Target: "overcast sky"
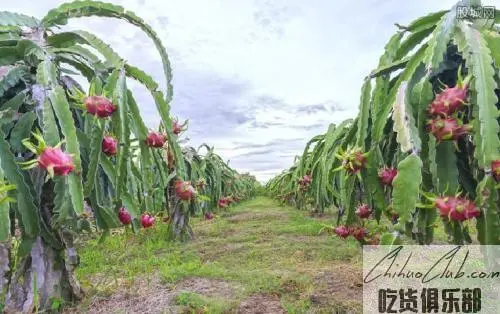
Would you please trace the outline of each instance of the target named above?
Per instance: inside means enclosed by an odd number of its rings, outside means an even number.
[[[173,70],[174,97],[171,110],[173,115],[190,121],[190,127],[183,137],[190,137],[189,145],[196,146],[205,143],[215,147],[218,153],[240,172],[249,171],[264,182],[292,165],[294,156],[301,153],[307,141],[315,135],[325,132],[330,123],[335,123],[356,116],[362,79],[375,67],[387,41],[396,31],[395,22],[404,25],[425,14],[449,8],[457,1],[451,0],[370,0],[348,1],[314,0],[114,0],[113,3],[122,5],[136,13],[156,30],[168,51]],[[91,31],[112,45],[114,49],[128,61],[149,73],[165,86],[160,59],[151,41],[137,28],[122,21],[106,18],[71,19],[66,29],[80,28]],[[68,1],[52,0],[0,0],[0,10],[16,11],[42,18],[49,9]],[[157,126],[159,121],[154,104],[146,91],[135,84],[130,83],[136,93],[143,114],[150,128]],[[490,0],[482,3],[500,6],[500,0]]]

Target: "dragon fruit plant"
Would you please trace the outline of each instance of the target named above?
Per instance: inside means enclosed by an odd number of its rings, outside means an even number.
[[[351,228],[344,225],[340,225],[334,229],[335,234],[340,237],[342,238],[346,238],[351,235]]]
[[[372,212],[372,211],[369,206],[370,205],[364,204],[362,204],[357,207],[355,212],[358,217],[362,219],[366,219],[369,218]]]
[[[392,186],[392,183],[398,172],[397,173],[397,169],[393,168],[384,168],[380,170],[379,169],[378,176],[379,180],[382,185],[387,186]]]
[[[135,14],[117,5],[89,0],[65,3],[50,11],[41,19],[17,13],[0,12],[0,184],[0,292],[4,312],[30,313],[36,310],[52,310],[50,299],[59,299],[71,302],[82,298],[83,292],[74,276],[74,269],[78,263],[77,252],[73,244],[73,235],[92,223],[99,233],[107,234],[108,229],[126,226],[135,232],[152,227],[157,216],[165,216],[173,238],[190,232],[189,215],[215,208],[217,200],[223,195],[240,195],[244,198],[252,197],[258,185],[255,177],[235,172],[212,151],[205,155],[193,154],[181,148],[176,136],[186,129],[186,123],[181,125],[169,115],[173,92],[171,68],[166,50],[154,30]],[[69,19],[90,16],[122,19],[141,29],[153,42],[160,56],[166,86],[160,86],[146,73],[126,61],[101,39],[86,31],[64,29]],[[150,130],[145,124],[134,96],[127,86],[129,79],[137,81],[150,92],[160,119],[158,129]],[[194,197],[193,187],[185,183],[176,194],[175,182],[195,182],[204,177],[207,184],[203,188],[209,203],[194,202],[205,198],[201,196]],[[13,245],[16,236],[25,254],[16,256]],[[85,92],[75,78],[88,80],[89,89]]]
[[[151,216],[148,214],[142,214],[141,217],[141,224],[143,228],[149,228],[153,226],[155,222],[155,218]]]
[[[106,118],[111,117],[118,107],[114,104],[113,104],[111,100],[103,96],[99,96],[93,95],[94,96],[85,97],[83,100],[85,109],[88,114],[95,116],[99,118]]]
[[[120,221],[123,225],[127,225],[131,224],[132,220],[132,218],[131,214],[127,211],[125,207],[121,207],[119,210],[118,216]]]
[[[190,216],[196,216],[200,213],[207,214],[213,214],[218,209],[227,209],[229,205],[255,196],[260,185],[255,177],[247,173],[239,173],[233,169],[208,145],[204,144],[197,148],[187,146],[182,149],[183,162],[186,166],[186,180],[174,180],[169,183],[170,207],[169,218],[172,237],[182,240],[188,239],[194,235],[189,225]],[[177,162],[171,159],[168,146],[163,148],[163,157],[169,164]]]
[[[176,135],[178,135],[183,132],[187,130],[187,123],[189,122],[185,121],[182,125],[178,120],[179,119],[174,119],[173,122],[173,128],[172,132]]]
[[[468,226],[474,223],[478,232],[477,241],[482,244],[500,245],[500,217],[497,210],[500,206],[500,174],[499,103],[500,89],[498,76],[500,62],[498,58],[499,20],[490,20],[486,23],[457,18],[457,5],[481,5],[478,1],[459,1],[454,7],[417,19],[405,26],[398,25],[398,31],[390,39],[376,69],[366,76],[361,89],[358,116],[337,124],[331,124],[326,132],[312,138],[307,144],[302,155],[297,157],[293,166],[268,182],[266,186],[269,193],[298,208],[323,211],[331,206],[338,210],[338,236],[345,236],[345,228],[356,225],[365,212],[356,207],[365,203],[372,211],[371,216],[379,223],[384,216],[390,221],[388,233],[380,236],[380,244],[390,244],[401,240],[402,234],[407,234],[419,244],[431,244],[436,223],[442,223],[453,244],[469,243]],[[306,191],[300,191],[298,181],[310,170],[315,179]]]
[[[189,201],[195,197],[197,192],[196,191],[189,181],[183,182],[185,181],[176,181],[175,184],[175,189],[177,197],[181,200],[185,201]]]
[[[74,276],[74,269],[79,261],[73,242],[73,234],[79,231],[83,221],[96,225],[98,232],[127,225],[136,232],[141,228],[151,227],[155,220],[140,215],[144,209],[152,212],[168,209],[169,197],[163,193],[173,178],[157,147],[167,147],[175,159],[175,178],[186,181],[187,175],[181,148],[175,140],[169,106],[172,97],[171,70],[165,49],[155,32],[137,16],[119,6],[95,1],[77,1],[64,4],[50,11],[41,19],[17,13],[0,12],[0,182],[10,183],[0,186],[0,291],[5,292],[4,310],[8,312],[31,312],[51,305],[50,299],[55,298],[71,301],[81,299],[83,292]],[[127,62],[96,36],[87,32],[61,28],[70,18],[95,16],[124,19],[143,30],[153,41],[160,55],[166,79],[165,94],[150,76]],[[133,79],[144,85],[152,94],[160,119],[160,131],[151,136],[140,114],[139,107],[127,86],[128,79]],[[84,91],[75,79],[67,75],[69,67],[89,82],[89,91]],[[16,257],[12,244],[15,230],[26,254]],[[83,207],[87,203],[92,209],[92,216]],[[136,154],[132,143],[138,143]],[[36,268],[36,289],[34,277]]]
[[[111,136],[106,136],[103,138],[102,145],[102,152],[108,156],[113,156],[117,154],[118,150],[118,140],[115,138]]]
[[[165,144],[167,140],[166,136],[165,135],[158,132],[152,131],[150,131],[147,136],[145,141],[147,145],[148,146],[154,148],[162,148]]]

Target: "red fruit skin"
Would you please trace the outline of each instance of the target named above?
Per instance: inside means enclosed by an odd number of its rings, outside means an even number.
[[[118,142],[117,141],[114,137],[110,136],[106,136],[103,138],[102,145],[102,151],[108,156],[112,156],[116,155],[118,146]]]
[[[369,218],[370,215],[372,211],[371,210],[367,204],[361,204],[356,210],[356,215],[361,218],[364,219]]]
[[[302,178],[298,180],[298,184],[301,186],[305,187],[310,185],[312,183],[312,179],[311,175],[306,175],[302,177]]]
[[[454,86],[456,87],[448,88],[444,89],[440,94],[436,95],[435,99],[430,105],[428,109],[428,113],[432,116],[437,116],[446,117],[451,115],[455,113],[460,110],[465,102],[467,95],[467,86],[462,87]]]
[[[437,210],[438,209],[442,217],[448,217],[451,209],[451,207],[448,203],[449,198],[445,197],[443,198],[437,198],[435,201],[435,205]]]
[[[393,179],[394,179],[398,172],[397,169],[393,168],[383,168],[385,169],[381,169],[378,174],[379,181],[380,181],[382,185],[388,186],[392,186]]]
[[[176,120],[174,120],[173,123],[173,133],[177,135],[181,133],[182,132],[182,128],[178,121]]]
[[[132,219],[131,215],[129,213],[124,207],[121,207],[118,214],[120,222],[124,225],[127,225],[131,223]]]
[[[457,221],[463,221],[467,220],[467,219],[464,214],[466,214],[462,211],[459,211],[456,206],[454,207],[452,207],[448,216],[450,220]]]
[[[436,204],[436,208],[440,211],[440,215],[454,221],[463,221],[479,217],[481,212],[472,201],[463,197],[447,197],[445,198],[437,198],[435,202]]]
[[[310,175],[305,175],[303,178],[304,182],[307,182],[305,183],[310,184],[312,181],[312,176]]]
[[[495,181],[500,182],[500,160],[493,160],[491,166],[492,170],[492,174],[495,180]]]
[[[102,118],[110,117],[117,109],[117,107],[110,100],[105,97],[101,96],[89,96],[84,99],[84,104],[89,114]]]
[[[480,216],[481,212],[476,206],[474,202],[470,200],[463,197],[459,197],[458,200],[457,209],[462,211],[463,216],[465,221],[466,220],[476,218]]]
[[[38,160],[38,165],[43,168],[47,170],[52,168],[55,175],[60,176],[65,176],[69,174],[74,170],[75,166],[73,163],[72,156],[69,154],[65,153],[59,148],[46,147],[43,152],[39,155]]]
[[[106,102],[108,100],[104,98],[106,97],[98,96],[89,96],[84,99],[84,104],[89,114],[96,115],[97,111],[97,107],[98,105]]]
[[[164,146],[166,141],[166,137],[162,134],[157,132],[151,131],[148,135],[146,139],[146,144],[150,147],[160,148]]]
[[[143,214],[141,216],[141,224],[143,227],[144,228],[148,228],[153,226],[155,222],[155,218],[150,216],[151,215]]]
[[[439,118],[432,119],[428,121],[427,125],[428,131],[434,135],[438,143],[442,141],[453,140],[455,141],[467,134],[472,130],[472,126],[468,124],[463,125],[459,125],[457,119],[451,117],[449,118]]]
[[[205,220],[210,220],[214,218],[213,214],[209,212],[208,212],[204,214]]]
[[[363,228],[359,227],[351,230],[351,234],[356,240],[361,241],[364,239],[367,234],[367,231]]]
[[[350,229],[346,226],[342,225],[335,228],[334,231],[336,234],[338,236],[342,238],[347,238],[350,234]]]
[[[228,206],[227,201],[224,199],[220,199],[218,202],[218,207],[220,208],[224,208]]]
[[[464,215],[466,219],[478,218],[481,214],[481,211],[473,204],[472,204],[467,207],[466,208],[465,213]]]
[[[184,201],[188,201],[192,199],[194,196],[196,192],[196,190],[194,189],[189,181],[183,182],[185,181],[176,181],[175,186],[175,190],[177,197]]]
[[[453,136],[453,132],[458,126],[456,119],[452,118],[446,118],[444,119],[438,118],[432,119],[427,124],[430,132],[435,136],[438,143],[445,140],[451,140]]]

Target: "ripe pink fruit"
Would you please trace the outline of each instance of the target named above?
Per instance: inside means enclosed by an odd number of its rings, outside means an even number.
[[[359,216],[358,217],[365,219],[365,218],[369,218],[370,215],[372,211],[371,210],[367,204],[361,204],[356,210],[355,214]]]
[[[440,141],[452,140],[456,141],[457,140],[464,135],[469,133],[473,127],[469,124],[463,125],[458,123],[460,122],[455,118],[439,118],[432,119],[427,122],[427,127],[430,132],[434,135],[438,143],[442,142]]]
[[[218,207],[220,208],[224,208],[228,206],[227,201],[225,198],[221,198],[218,202]]]
[[[146,214],[142,214],[141,217],[141,224],[143,227],[144,228],[148,228],[154,225],[155,221],[155,218],[150,216],[151,215]]]
[[[312,177],[309,173],[307,176],[306,174],[303,178],[303,179],[306,184],[310,184],[312,181]]]
[[[173,123],[173,128],[172,126],[173,132],[173,133],[177,135],[181,133],[183,130],[182,126],[180,124],[177,120],[174,120]]]
[[[118,143],[116,139],[114,137],[110,136],[106,136],[103,138],[102,145],[102,150],[107,156],[111,156],[116,155],[117,151]]]
[[[367,232],[364,228],[360,227],[356,227],[358,228],[353,228],[351,231],[351,235],[357,240],[359,241],[363,240],[368,233]]]
[[[72,156],[69,154],[65,153],[59,148],[46,147],[38,157],[38,162],[39,166],[45,169],[50,172],[53,171],[54,174],[58,176],[66,176],[74,170],[75,166],[73,163]]]
[[[309,173],[308,175],[302,176],[304,177],[298,180],[298,184],[302,187],[306,187],[310,185],[312,182],[312,177]]]
[[[378,173],[378,176],[381,183],[386,186],[391,186],[394,179],[398,172],[397,169],[393,168],[383,168],[385,169],[381,169]]]
[[[166,141],[166,137],[162,134],[157,132],[151,131],[148,135],[146,139],[146,144],[150,147],[160,148],[163,147]]]
[[[462,197],[458,197],[457,205],[450,211],[450,218],[455,219],[457,219],[461,221],[479,217],[481,213],[481,212],[472,201]]]
[[[118,214],[120,222],[124,225],[127,225],[131,223],[132,218],[129,212],[123,207],[121,207]]]
[[[435,201],[435,205],[439,212],[442,217],[446,217],[454,221],[463,221],[479,217],[481,212],[472,201],[463,197],[453,197],[438,197]]]
[[[342,225],[335,228],[334,231],[336,234],[338,236],[342,238],[347,238],[350,234],[350,228],[344,225]]]
[[[206,220],[210,220],[214,218],[215,216],[210,212],[208,212],[204,214],[205,221]]]
[[[188,201],[192,199],[195,195],[196,194],[196,190],[194,189],[189,181],[176,181],[175,184],[175,190],[177,197],[184,201]]]
[[[435,200],[435,205],[436,207],[439,211],[441,216],[446,217],[448,217],[449,213],[451,209],[451,205],[449,204],[450,198],[448,197],[439,197]]]
[[[499,182],[500,182],[500,160],[494,160],[491,165],[492,171],[493,176],[496,181]]]
[[[86,108],[88,113],[98,117],[103,118],[109,117],[117,110],[117,106],[114,105],[110,100],[105,97],[101,96],[89,96],[84,99],[84,104]]]
[[[428,113],[432,116],[440,116],[444,118],[449,116],[460,110],[462,106],[465,102],[467,94],[467,86],[459,87],[461,86],[456,86],[451,88],[447,87],[439,94],[438,93],[433,101],[429,106]]]

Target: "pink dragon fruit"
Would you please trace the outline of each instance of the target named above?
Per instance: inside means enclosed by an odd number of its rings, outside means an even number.
[[[50,172],[53,171],[54,174],[58,176],[65,176],[72,172],[75,168],[71,155],[63,152],[60,148],[46,147],[38,157],[38,165],[43,168]]]

